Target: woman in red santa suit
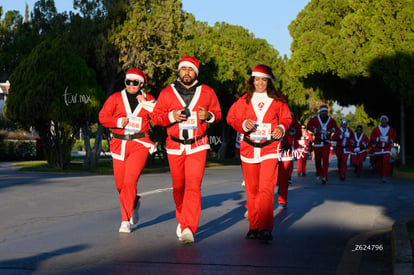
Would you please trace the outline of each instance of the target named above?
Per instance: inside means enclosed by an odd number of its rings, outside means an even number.
[[[328,180],[329,156],[331,148],[331,135],[338,129],[336,121],[330,116],[328,116],[328,107],[329,106],[325,105],[320,106],[319,114],[311,118],[307,125],[307,129],[314,133],[314,151],[315,157],[316,179],[318,183],[321,179],[322,184],[326,184]]]
[[[391,149],[397,137],[396,133],[394,129],[388,125],[389,119],[385,114],[380,117],[380,125],[374,128],[371,134],[370,139],[374,150],[374,154],[376,162],[377,172],[382,182],[386,182],[386,178],[388,175],[391,167],[390,165]]]
[[[118,232],[127,233],[131,233],[131,226],[136,224],[138,220],[139,197],[137,194],[137,182],[146,163],[148,154],[155,151],[154,143],[150,140],[148,134],[150,117],[149,115],[154,104],[154,99],[151,95],[144,93],[141,89],[147,82],[146,77],[140,69],[133,68],[127,71],[125,82],[126,88],[119,92],[115,93],[108,98],[105,103],[99,114],[99,121],[105,127],[110,128],[113,136],[110,142],[110,148],[113,161],[113,165],[115,184],[119,194],[121,209],[122,221]]]
[[[197,78],[199,71],[199,62],[196,57],[184,56],[179,63],[178,68],[179,79],[161,91],[153,112],[151,119],[153,123],[167,128],[168,137],[166,141],[166,147],[172,180],[173,194],[176,207],[176,216],[178,223],[176,234],[181,243],[194,243],[194,234],[197,230],[201,211],[201,185],[206,161],[207,151],[210,147],[206,133],[208,125],[219,122],[221,118],[221,109],[216,94],[212,88],[199,82]]]
[[[262,242],[269,242],[273,239],[272,234],[274,223],[273,211],[274,203],[274,190],[278,175],[278,159],[280,151],[280,140],[285,134],[292,120],[289,108],[283,95],[276,91],[272,82],[274,78],[272,71],[268,66],[262,64],[255,67],[252,72],[252,75],[245,86],[244,93],[230,108],[227,118],[227,123],[231,126],[238,132],[244,134],[240,147],[241,161],[247,196],[249,228],[246,238],[251,239],[259,238]]]
[[[339,130],[335,132],[332,138],[336,143],[335,152],[337,159],[338,174],[341,180],[344,181],[346,177],[348,157],[351,152],[351,149],[353,142],[352,138],[353,134],[352,130],[347,127],[348,123],[346,119],[342,119],[341,121]]]
[[[353,147],[351,151],[351,163],[355,168],[357,175],[357,177],[360,177],[363,165],[363,163],[368,153],[369,143],[369,138],[363,133],[361,125],[358,125],[354,134],[351,138],[352,140]]]
[[[307,158],[309,153],[309,149],[312,144],[313,140],[313,138],[311,134],[307,131],[305,126],[303,124],[301,127],[301,137],[298,141],[299,146],[297,152],[297,170],[298,176],[305,176],[306,174],[306,170]]]

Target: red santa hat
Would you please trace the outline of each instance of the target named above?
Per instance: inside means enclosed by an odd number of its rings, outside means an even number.
[[[269,79],[274,80],[275,78],[275,77],[272,72],[271,68],[266,65],[262,64],[258,64],[252,71],[252,76],[264,77]]]
[[[147,79],[145,75],[142,70],[136,68],[132,68],[128,70],[126,74],[126,79],[129,79],[136,80],[144,82],[144,84],[147,83]]]
[[[178,68],[179,71],[182,67],[191,67],[196,73],[198,76],[199,70],[199,66],[200,64],[197,58],[189,56],[185,56],[180,60]]]
[[[324,111],[328,111],[328,106],[326,105],[321,105],[319,110],[320,112]]]
[[[388,123],[389,119],[388,116],[384,115],[380,116],[380,119],[379,119],[381,122],[384,118]]]

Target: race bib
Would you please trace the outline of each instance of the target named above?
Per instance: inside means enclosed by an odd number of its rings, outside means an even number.
[[[137,117],[132,116],[128,117],[128,124],[125,126],[126,134],[131,134],[138,133],[141,131],[142,125],[142,119],[141,117]]]
[[[305,145],[305,141],[304,140],[300,140],[298,141],[299,145],[304,146]]]
[[[182,130],[190,130],[197,129],[197,112],[191,112],[191,116],[187,118],[187,120],[179,123],[179,129]]]
[[[349,132],[345,132],[344,135],[345,138],[349,138],[350,136]]]
[[[384,142],[384,143],[388,142],[388,136],[380,136],[379,140],[381,141],[379,142]]]
[[[253,140],[270,140],[271,136],[271,123],[260,123],[262,124],[258,124],[256,130],[250,134],[250,138]]]
[[[360,147],[355,147],[354,150],[354,152],[359,152],[360,151]]]

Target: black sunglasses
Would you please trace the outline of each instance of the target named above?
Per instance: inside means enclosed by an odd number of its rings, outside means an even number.
[[[130,85],[134,86],[143,85],[143,82],[136,80],[132,80],[126,79],[125,82],[126,85]]]

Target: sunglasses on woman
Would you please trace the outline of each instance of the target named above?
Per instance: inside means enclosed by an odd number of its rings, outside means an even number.
[[[141,81],[136,80],[132,80],[126,79],[125,82],[126,85],[130,86],[130,85],[134,86],[138,86],[138,85],[142,86],[143,84],[143,82]]]

